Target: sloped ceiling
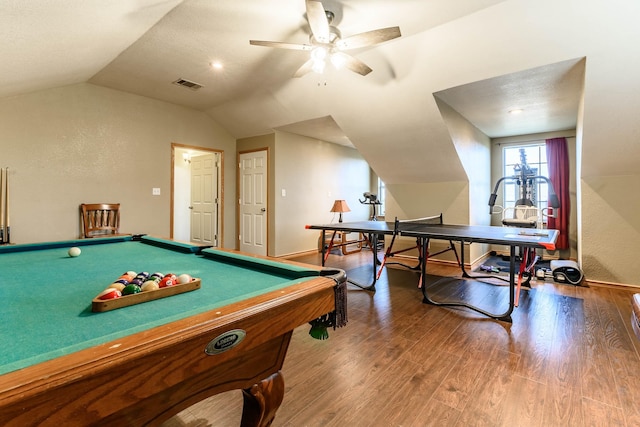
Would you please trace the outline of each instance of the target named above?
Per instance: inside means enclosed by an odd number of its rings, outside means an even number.
[[[205,111],[237,138],[266,134],[277,128],[356,147],[384,180],[390,183],[462,180],[465,176],[435,102],[434,95],[450,105],[491,138],[519,132],[535,133],[574,128],[578,122],[585,66],[595,94],[619,80],[606,75],[604,62],[631,57],[618,50],[638,51],[631,40],[637,40],[638,30],[630,17],[638,15],[638,4],[632,0],[614,0],[606,5],[597,0],[542,0],[534,3],[511,0],[398,0],[394,1],[326,0],[322,4],[336,15],[335,23],[345,36],[383,27],[400,26],[402,37],[380,45],[353,52],[375,70],[365,77],[346,71],[329,70],[323,75],[310,74],[296,79],[290,77],[306,59],[304,52],[273,49],[249,45],[250,39],[306,43],[309,35],[303,0],[240,0],[228,1],[192,0],[57,0],[0,0],[0,97],[8,97],[58,86],[87,82]],[[618,71],[626,82],[637,76],[638,63]],[[182,78],[204,86],[196,92],[171,83]],[[529,113],[507,119],[505,110],[513,107]],[[214,60],[223,63],[222,71],[209,67]],[[591,161],[599,162],[596,149]],[[587,71],[595,63],[594,73]]]

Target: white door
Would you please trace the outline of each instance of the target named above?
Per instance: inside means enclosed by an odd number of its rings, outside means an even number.
[[[218,154],[205,154],[207,155],[196,156],[191,158],[191,227],[190,238],[192,242],[202,243],[214,246],[218,246],[217,236],[218,232],[218,169],[219,165]]]
[[[259,255],[267,255],[266,239],[267,233],[267,154],[266,150],[240,154],[239,164],[240,184],[239,217],[240,233],[239,238],[241,251]]]

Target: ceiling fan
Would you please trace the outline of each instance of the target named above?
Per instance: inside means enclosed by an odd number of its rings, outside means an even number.
[[[373,70],[363,62],[344,51],[375,45],[401,36],[399,27],[391,27],[374,30],[354,35],[343,39],[339,30],[332,23],[334,15],[331,11],[326,10],[320,1],[306,0],[306,6],[307,18],[311,31],[308,44],[300,44],[270,41],[250,40],[250,45],[262,46],[294,50],[310,51],[311,58],[296,71],[293,77],[300,77],[312,71],[319,73],[323,72],[327,59],[337,68],[345,67],[352,71],[364,76]]]

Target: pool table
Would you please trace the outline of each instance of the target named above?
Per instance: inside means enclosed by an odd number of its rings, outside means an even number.
[[[242,389],[244,398],[242,426],[264,426],[270,424],[283,398],[284,382],[280,373],[293,329],[320,318],[335,327],[346,324],[345,275],[343,271],[207,248],[145,236],[126,236],[0,247],[0,337],[0,424],[4,426],[66,426],[109,425],[130,426],[157,425],[195,403],[215,394],[234,389]],[[92,313],[91,300],[124,272],[129,270],[186,273],[201,280],[200,289],[109,311]],[[75,245],[81,249],[80,257],[70,257],[66,252]]]

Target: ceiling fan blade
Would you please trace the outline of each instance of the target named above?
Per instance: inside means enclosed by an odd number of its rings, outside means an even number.
[[[343,52],[334,52],[332,56],[331,60],[336,68],[344,67],[350,70],[363,76],[365,76],[371,72],[372,70],[368,65],[356,58]]]
[[[321,43],[328,43],[330,40],[330,31],[329,24],[324,7],[320,1],[306,0],[306,7],[307,17],[314,39]]]
[[[313,60],[309,60],[303,64],[294,74],[293,77],[297,78],[302,77],[302,76],[307,74],[313,70]]]
[[[378,44],[401,36],[400,28],[396,26],[397,27],[391,27],[369,31],[351,36],[343,39],[337,43],[339,49],[344,50],[354,49]]]
[[[285,49],[294,50],[298,50],[309,51],[313,48],[311,45],[280,42],[269,41],[249,40],[250,44],[252,45],[269,47]]]

